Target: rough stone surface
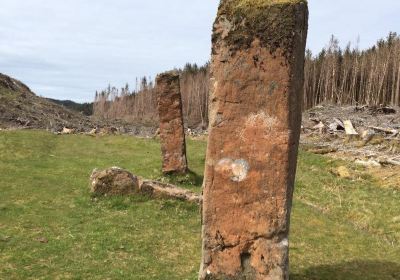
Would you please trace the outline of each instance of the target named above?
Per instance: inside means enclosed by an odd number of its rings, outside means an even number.
[[[95,196],[104,196],[123,195],[127,195],[135,193],[139,191],[139,183],[138,178],[131,173],[118,167],[114,167],[100,171],[95,169],[92,173],[90,177],[90,185],[91,193]]]
[[[185,189],[175,186],[176,185],[167,184],[155,181],[148,180],[144,180],[144,181],[140,183],[140,193],[148,195],[153,198],[162,198],[182,200],[199,204],[202,200],[201,195],[195,193]]]
[[[130,172],[118,167],[112,167],[104,170],[99,170],[95,169],[90,176],[90,189],[93,196],[105,196],[122,195],[143,194],[156,199],[173,199],[191,202],[199,205],[202,200],[201,195],[179,187],[174,185],[151,180],[146,180],[136,176],[131,173]]]
[[[160,124],[160,136],[163,161],[162,169],[164,173],[185,173],[187,170],[187,164],[185,138],[182,110],[182,102],[181,98],[179,74],[173,71],[158,75],[156,79],[156,85],[158,100],[158,108]]]
[[[213,31],[213,43],[211,67],[212,77],[211,81],[209,142],[207,150],[203,196],[202,222],[203,226],[203,253],[199,279],[288,279],[288,238],[291,208],[301,122],[301,108],[305,43],[307,34],[308,15],[307,2],[299,0],[221,0]]]

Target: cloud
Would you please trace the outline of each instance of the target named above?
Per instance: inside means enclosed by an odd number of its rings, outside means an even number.
[[[315,53],[320,51],[328,42],[331,35],[335,35],[341,43],[342,48],[350,41],[354,47],[357,43],[357,38],[360,38],[359,47],[363,49],[370,47],[379,39],[387,36],[390,31],[399,31],[400,21],[396,11],[400,11],[400,1],[396,0],[382,0],[378,2],[374,0],[365,0],[361,1],[349,0],[309,0],[310,11],[310,15],[308,43],[308,47]]]
[[[182,66],[187,62],[205,63],[209,59],[211,45],[210,40],[212,26],[219,0],[154,0],[150,1],[128,0],[68,0],[2,0],[2,7],[0,11],[0,71],[13,76],[28,84],[37,94],[62,99],[72,99],[78,101],[89,101],[93,99],[95,90],[104,88],[110,83],[121,88],[127,81],[133,86],[136,77],[147,76],[154,76],[159,72]],[[367,47],[396,27],[400,26],[400,22],[395,12],[400,10],[400,0],[381,0],[378,5],[376,1],[322,0],[309,0],[311,13],[310,18],[309,47],[315,52],[319,51],[328,41],[331,34],[335,34],[343,44],[350,40],[355,40],[360,34],[362,47]]]

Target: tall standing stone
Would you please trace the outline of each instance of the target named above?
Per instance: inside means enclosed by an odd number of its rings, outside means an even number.
[[[156,82],[157,98],[160,126],[160,131],[161,147],[163,159],[162,168],[163,173],[167,174],[172,173],[176,173],[181,174],[187,172],[187,164],[185,138],[182,109],[182,103],[180,89],[180,83],[179,74],[173,71],[157,75]]]
[[[212,47],[209,140],[206,159],[202,215],[203,253],[199,279],[263,279],[274,280],[288,279],[288,238],[299,138],[300,134],[304,57],[308,23],[308,13],[307,2],[302,0],[222,0],[213,29]]]

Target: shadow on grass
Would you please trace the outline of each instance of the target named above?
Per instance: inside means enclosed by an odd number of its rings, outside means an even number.
[[[189,169],[188,173],[192,179],[195,186],[197,186],[201,187],[203,182],[204,176],[200,175],[199,175],[196,173],[190,170]]]
[[[344,263],[332,265],[323,265],[309,268],[299,274],[292,274],[290,278],[292,280],[363,280],[400,280],[400,263],[376,261],[353,261]]]

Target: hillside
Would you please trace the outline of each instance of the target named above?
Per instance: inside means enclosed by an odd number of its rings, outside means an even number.
[[[94,126],[89,119],[80,113],[68,109],[36,95],[26,85],[19,81],[10,77],[0,73],[0,128],[33,128],[50,129],[56,131],[60,130],[64,127],[75,128],[79,130],[84,130]]]
[[[63,106],[68,109],[75,111],[80,112],[87,116],[91,116],[93,113],[93,103],[79,103],[69,100],[60,100],[49,98],[45,98],[48,100],[59,105]]]

